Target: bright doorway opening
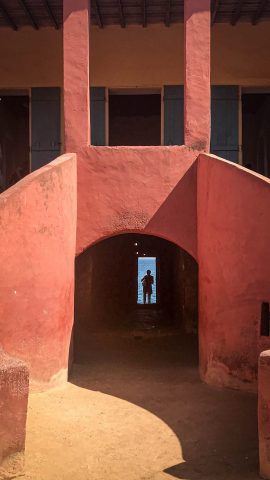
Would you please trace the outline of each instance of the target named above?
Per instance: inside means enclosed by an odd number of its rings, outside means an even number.
[[[138,257],[138,292],[137,303],[140,304],[157,304],[157,257],[152,257],[144,256],[142,257]]]

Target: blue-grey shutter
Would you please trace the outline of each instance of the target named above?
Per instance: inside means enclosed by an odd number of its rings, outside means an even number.
[[[91,87],[90,92],[91,128],[91,145],[104,146],[105,144],[105,87]]]
[[[239,113],[238,108],[239,90],[238,86],[211,86],[211,153],[217,155],[233,162],[238,163],[239,159],[239,130],[238,117]]]
[[[58,157],[61,152],[61,90],[57,87],[51,87],[49,88],[32,88],[31,93],[31,171],[34,171]]]
[[[164,87],[164,145],[182,145],[184,142],[184,89],[183,85],[169,85]]]

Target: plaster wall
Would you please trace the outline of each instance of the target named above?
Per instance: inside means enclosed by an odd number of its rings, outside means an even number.
[[[102,29],[91,27],[90,81],[92,86],[125,87],[149,87],[184,83],[184,24],[176,24],[168,28],[161,24],[149,25],[145,30],[140,26],[128,26],[125,30],[116,25]],[[51,28],[43,28],[37,31],[31,28],[23,28],[16,32],[8,28],[0,30],[0,88],[25,88],[36,86],[61,86],[63,82],[63,58],[62,31]],[[237,84],[245,86],[270,86],[270,66],[267,47],[270,41],[270,30],[268,22],[263,22],[255,26],[245,23],[239,23],[235,27],[225,24],[215,24],[211,31],[211,84]]]
[[[224,24],[213,25],[211,32],[211,84],[232,84],[244,86],[270,86],[270,65],[268,57],[268,47],[270,40],[270,26],[269,22],[263,22],[255,26],[247,23],[239,23],[235,26]]]
[[[213,156],[201,154],[198,161],[198,234],[199,290],[199,330],[201,375],[208,383],[253,391],[256,387],[258,354],[262,350],[270,346],[270,338],[260,336],[261,303],[270,301],[269,285],[270,271],[270,180],[236,165]]]
[[[259,442],[260,472],[261,477],[268,480],[270,479],[270,405],[270,350],[261,352],[259,360],[259,371],[258,406],[258,420]]]
[[[91,85],[114,87],[132,87],[136,86],[145,87],[184,83],[184,24],[176,24],[168,28],[161,24],[151,25],[144,29],[140,26],[129,26],[125,29],[115,26],[107,27],[101,30],[97,27],[92,27],[91,32],[92,44],[90,61],[91,69]],[[211,31],[211,84],[234,84],[250,86],[270,85],[270,68],[268,50],[270,39],[270,30],[268,21],[255,26],[245,23],[239,23],[235,27],[225,24],[215,24]]]
[[[78,203],[77,238],[77,255],[91,245],[102,239],[119,233],[140,232],[159,236],[175,243],[187,251],[196,258],[197,254],[196,211],[196,166],[194,162],[199,153],[183,147],[108,147],[88,147],[82,149],[78,154]]]
[[[9,356],[0,348],[0,429],[1,433],[0,438],[0,479],[13,478],[20,476],[24,473],[24,455],[25,445],[26,423],[29,383],[29,372],[25,363]]]
[[[63,156],[28,176],[0,195],[0,216],[1,220],[0,241],[0,256],[1,260],[0,279],[0,332],[1,344],[5,351],[29,363],[32,383],[37,383],[39,388],[43,384],[54,385],[66,379],[70,333],[73,320],[74,282],[74,262],[76,223],[76,160],[74,154]]]
[[[28,28],[23,28],[16,32],[8,28],[0,28],[0,89],[9,89],[13,88],[18,89],[34,87],[58,86],[62,85],[63,70],[62,51],[62,30],[57,31],[53,28],[43,28],[37,31],[30,27]]]

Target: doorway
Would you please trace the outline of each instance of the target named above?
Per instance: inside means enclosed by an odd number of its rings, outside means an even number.
[[[75,271],[75,312],[73,353],[75,362],[87,359],[105,337],[115,338],[123,335],[131,337],[137,332],[150,331],[154,334],[173,332],[183,339],[188,336],[194,340],[195,352],[197,348],[198,288],[198,270],[196,261],[186,252],[173,243],[155,236],[139,234],[122,234],[102,241],[89,248],[76,258]],[[142,267],[142,272],[138,275],[138,257],[144,257],[143,252],[151,261],[151,271],[158,287],[157,292],[156,303],[149,305],[138,304],[138,278],[147,267],[147,261]],[[156,259],[158,259],[158,269],[154,270]]]
[[[147,302],[148,305],[155,305],[157,302],[157,289],[158,285],[157,268],[157,257],[148,257],[145,253],[143,257],[138,257],[138,291],[137,304],[143,304]],[[144,299],[144,283],[148,284],[148,278],[149,276],[151,285],[148,285],[148,288],[151,288],[151,293],[150,298],[148,293],[146,294],[146,298]]]
[[[30,173],[29,134],[29,96],[25,94],[0,94],[0,192],[2,192],[14,184],[25,176]]]
[[[161,144],[161,92],[158,90],[148,90],[144,91],[140,90],[113,90],[109,91],[109,145],[112,146],[157,146]]]
[[[270,93],[246,93],[242,95],[242,127],[243,131],[242,135],[243,149],[243,165],[265,176],[270,176],[270,97]]]

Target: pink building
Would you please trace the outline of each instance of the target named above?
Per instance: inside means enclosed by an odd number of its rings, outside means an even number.
[[[1,222],[0,319],[1,345],[7,354],[27,362],[30,370],[30,383],[41,389],[67,381],[69,365],[84,352],[95,328],[113,329],[115,318],[125,318],[137,308],[137,256],[145,253],[157,259],[157,305],[183,334],[198,337],[199,369],[202,380],[212,385],[257,393],[258,359],[262,351],[269,349],[270,255],[270,150],[269,130],[270,94],[269,29],[270,5],[268,1],[187,0],[93,1],[90,8],[88,0],[4,1],[0,3],[0,140]],[[269,426],[260,413],[261,473],[270,479]],[[261,406],[269,413],[270,395],[263,392],[269,380],[269,366],[264,354],[260,388]],[[129,285],[129,295],[119,295],[120,282]],[[6,446],[3,458],[11,453]],[[14,451],[23,450],[23,442]]]

